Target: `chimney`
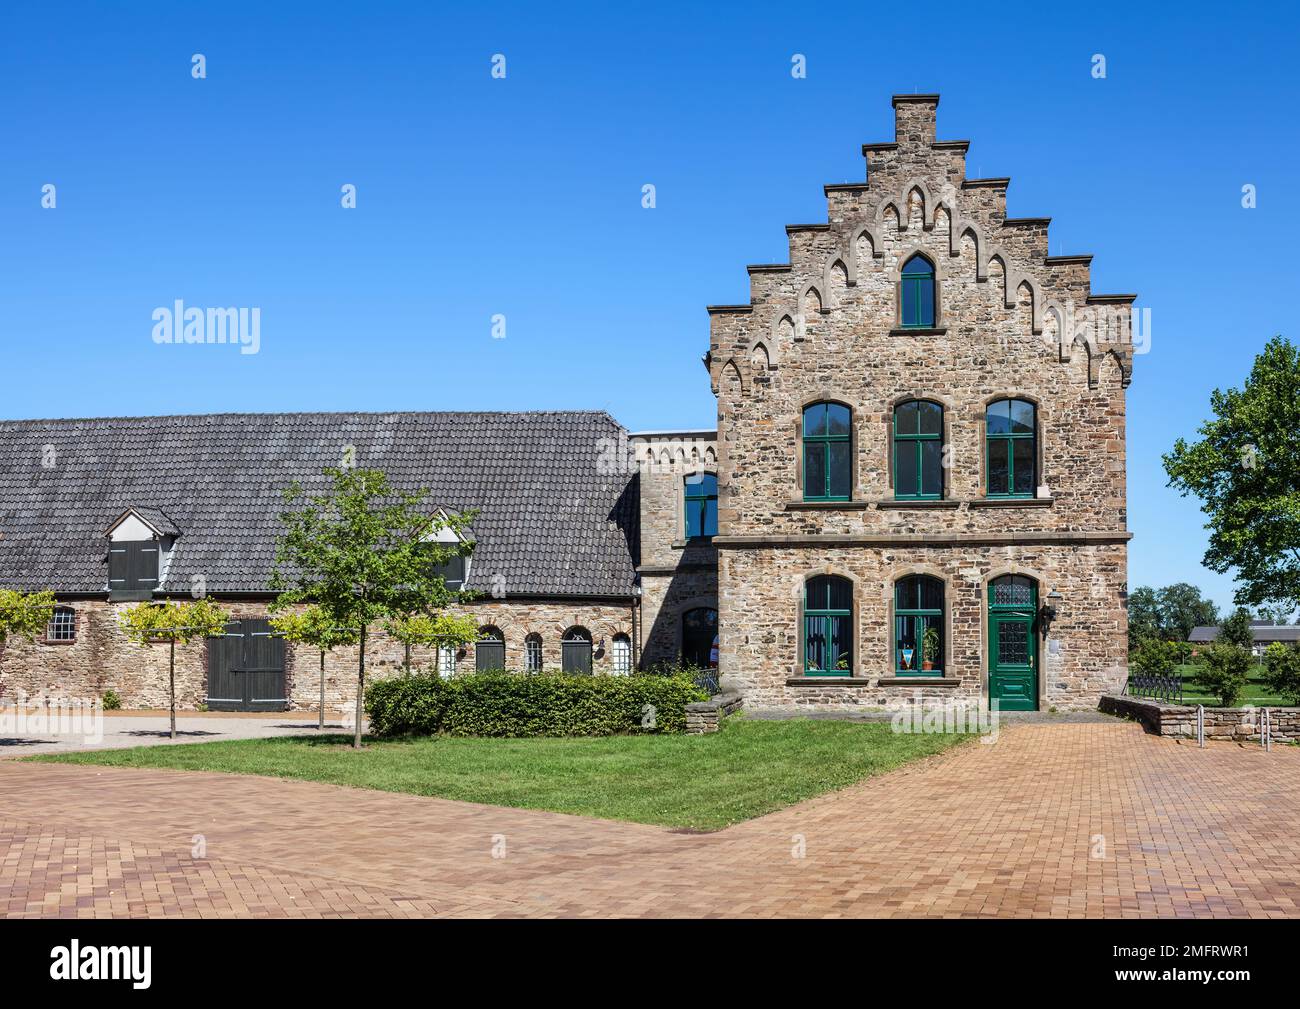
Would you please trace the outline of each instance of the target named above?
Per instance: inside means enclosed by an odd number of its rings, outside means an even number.
[[[895,142],[901,145],[924,146],[932,145],[936,138],[936,112],[939,99],[939,94],[901,94],[893,96],[892,103],[896,114]]]

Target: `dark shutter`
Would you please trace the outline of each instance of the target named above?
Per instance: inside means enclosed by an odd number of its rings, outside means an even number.
[[[504,640],[485,639],[476,642],[476,671],[481,672],[492,670],[500,670],[505,668],[505,655]]]
[[[110,543],[109,552],[109,591],[118,591],[127,589],[129,579],[128,544],[122,544]]]
[[[127,587],[142,590],[152,590],[157,587],[159,570],[159,548],[155,541],[141,541],[127,544],[132,549],[131,584]]]
[[[562,645],[562,669],[563,673],[589,675],[592,671],[592,643],[588,640],[563,640]]]

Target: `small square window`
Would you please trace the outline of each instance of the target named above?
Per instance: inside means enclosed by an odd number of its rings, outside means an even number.
[[[46,631],[46,637],[48,641],[70,642],[76,639],[76,611],[67,607],[60,607],[55,609]]]

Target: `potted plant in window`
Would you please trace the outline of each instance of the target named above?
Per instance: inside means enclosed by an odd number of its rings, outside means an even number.
[[[939,651],[940,638],[937,628],[933,626],[928,626],[925,631],[922,640],[922,649],[923,655],[922,668],[927,671],[932,670]]]

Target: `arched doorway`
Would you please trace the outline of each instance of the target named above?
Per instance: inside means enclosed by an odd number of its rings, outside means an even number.
[[[1004,711],[1029,711],[1038,710],[1037,585],[1033,578],[1022,575],[1005,575],[990,581],[988,592],[988,680],[990,705]]]

